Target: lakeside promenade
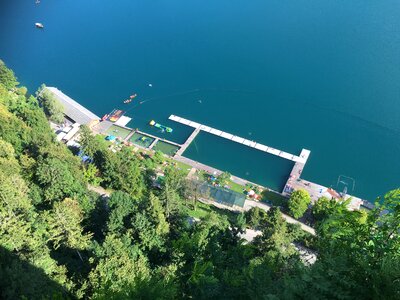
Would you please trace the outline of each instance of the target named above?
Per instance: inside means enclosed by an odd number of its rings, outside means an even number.
[[[191,143],[201,131],[203,131],[264,152],[295,162],[294,166],[284,187],[280,194],[288,198],[294,190],[301,189],[305,189],[310,195],[313,202],[317,201],[321,196],[325,196],[340,199],[347,199],[351,198],[349,209],[358,209],[362,206],[371,209],[375,206],[367,201],[350,195],[342,195],[330,188],[302,179],[301,176],[303,170],[310,155],[310,150],[303,149],[298,156],[252,141],[222,131],[175,115],[170,115],[169,119],[194,128],[194,130],[188,138],[182,145],[150,134],[108,121],[100,121],[98,116],[95,115],[72,99],[69,101],[77,104],[71,109],[66,111],[65,115],[76,122],[81,124],[90,123],[89,127],[96,133],[105,134],[112,126],[116,126],[122,129],[130,131],[122,140],[127,143],[135,132],[150,137],[154,139],[151,144],[145,147],[135,144],[141,148],[152,150],[155,145],[160,141],[166,142],[179,148],[172,158],[192,167],[203,170],[211,174],[218,176],[222,171],[207,165],[192,160],[183,156],[184,152]],[[247,184],[257,185],[265,189],[265,187],[232,175],[232,181],[243,186]],[[57,100],[61,103],[68,97],[56,88],[50,88],[49,90],[56,95]],[[89,120],[83,119],[86,115]],[[77,116],[84,116],[79,118]]]
[[[196,167],[213,174],[219,175],[221,171],[194,161],[182,156],[184,152],[200,131],[203,131],[244,145],[282,158],[290,160],[295,162],[288,179],[283,189],[280,193],[285,197],[289,197],[294,190],[303,189],[309,193],[313,203],[323,196],[330,198],[340,199],[344,198],[346,200],[351,198],[348,208],[352,210],[360,209],[361,206],[372,210],[373,205],[367,201],[351,195],[342,195],[331,188],[302,179],[301,175],[311,153],[311,151],[303,148],[299,156],[295,155],[252,141],[239,137],[205,125],[174,115],[170,115],[169,119],[194,128],[192,133],[175,155],[174,159],[184,162],[194,167]],[[232,181],[244,185],[248,183],[255,184],[237,177]]]

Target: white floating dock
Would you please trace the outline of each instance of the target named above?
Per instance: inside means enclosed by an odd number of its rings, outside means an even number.
[[[258,142],[248,140],[204,125],[179,117],[180,116],[170,115],[169,119],[176,122],[195,128],[195,131],[185,143],[184,146],[178,152],[180,156],[190,143],[199,132],[201,130],[214,135],[227,139],[264,152],[278,156],[282,158],[287,159],[293,161],[297,163],[305,164],[311,151],[303,149],[300,156],[294,155],[271,147],[257,143]]]

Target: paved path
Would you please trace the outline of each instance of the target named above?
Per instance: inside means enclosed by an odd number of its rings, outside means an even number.
[[[103,196],[104,195],[108,197],[110,196],[111,192],[110,192],[106,190],[100,186],[93,186],[88,184],[88,189],[91,191],[98,193],[98,194]]]
[[[316,235],[315,229],[283,213],[282,214],[283,218],[289,223],[294,224],[299,224],[302,229],[307,232],[313,235]],[[245,211],[249,210],[253,207],[260,207],[258,208],[265,210],[263,211],[267,211],[272,207],[264,203],[251,200],[246,200],[244,205],[244,209]]]
[[[293,245],[299,253],[300,258],[306,266],[307,265],[311,265],[315,263],[317,259],[317,253],[314,251],[301,245],[294,243]],[[253,241],[256,236],[262,235],[262,232],[258,230],[255,230],[247,228],[244,233],[238,235],[243,239],[247,241],[249,243]]]

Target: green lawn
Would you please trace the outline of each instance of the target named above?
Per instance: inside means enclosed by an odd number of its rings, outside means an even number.
[[[237,215],[237,213],[230,211],[226,209],[220,209],[211,205],[206,204],[198,201],[196,210],[190,209],[188,209],[188,215],[195,218],[202,219],[206,217],[212,212],[216,213],[219,217],[225,215],[228,219],[232,221],[236,219]]]
[[[229,180],[227,185],[231,188],[230,189],[241,194],[242,194],[244,189],[245,189],[245,186],[239,184],[234,182],[231,180]]]
[[[186,176],[189,173],[192,167],[191,166],[181,162],[175,161],[174,161],[176,164],[178,168],[178,169],[183,170],[181,171],[185,173]]]

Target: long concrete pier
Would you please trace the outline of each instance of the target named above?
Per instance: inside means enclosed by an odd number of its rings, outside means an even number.
[[[176,153],[175,155],[177,156],[181,156],[190,144],[195,138],[197,136],[201,129],[199,125],[192,133],[189,137],[181,147]]]
[[[204,125],[180,117],[175,115],[170,115],[169,119],[188,126],[195,128],[197,130],[201,130],[208,133],[236,142],[255,149],[290,160],[296,162],[305,163],[307,159],[303,157],[294,155],[274,148],[272,147],[261,144],[254,141],[251,141],[235,135]],[[199,133],[197,131],[196,135]]]

